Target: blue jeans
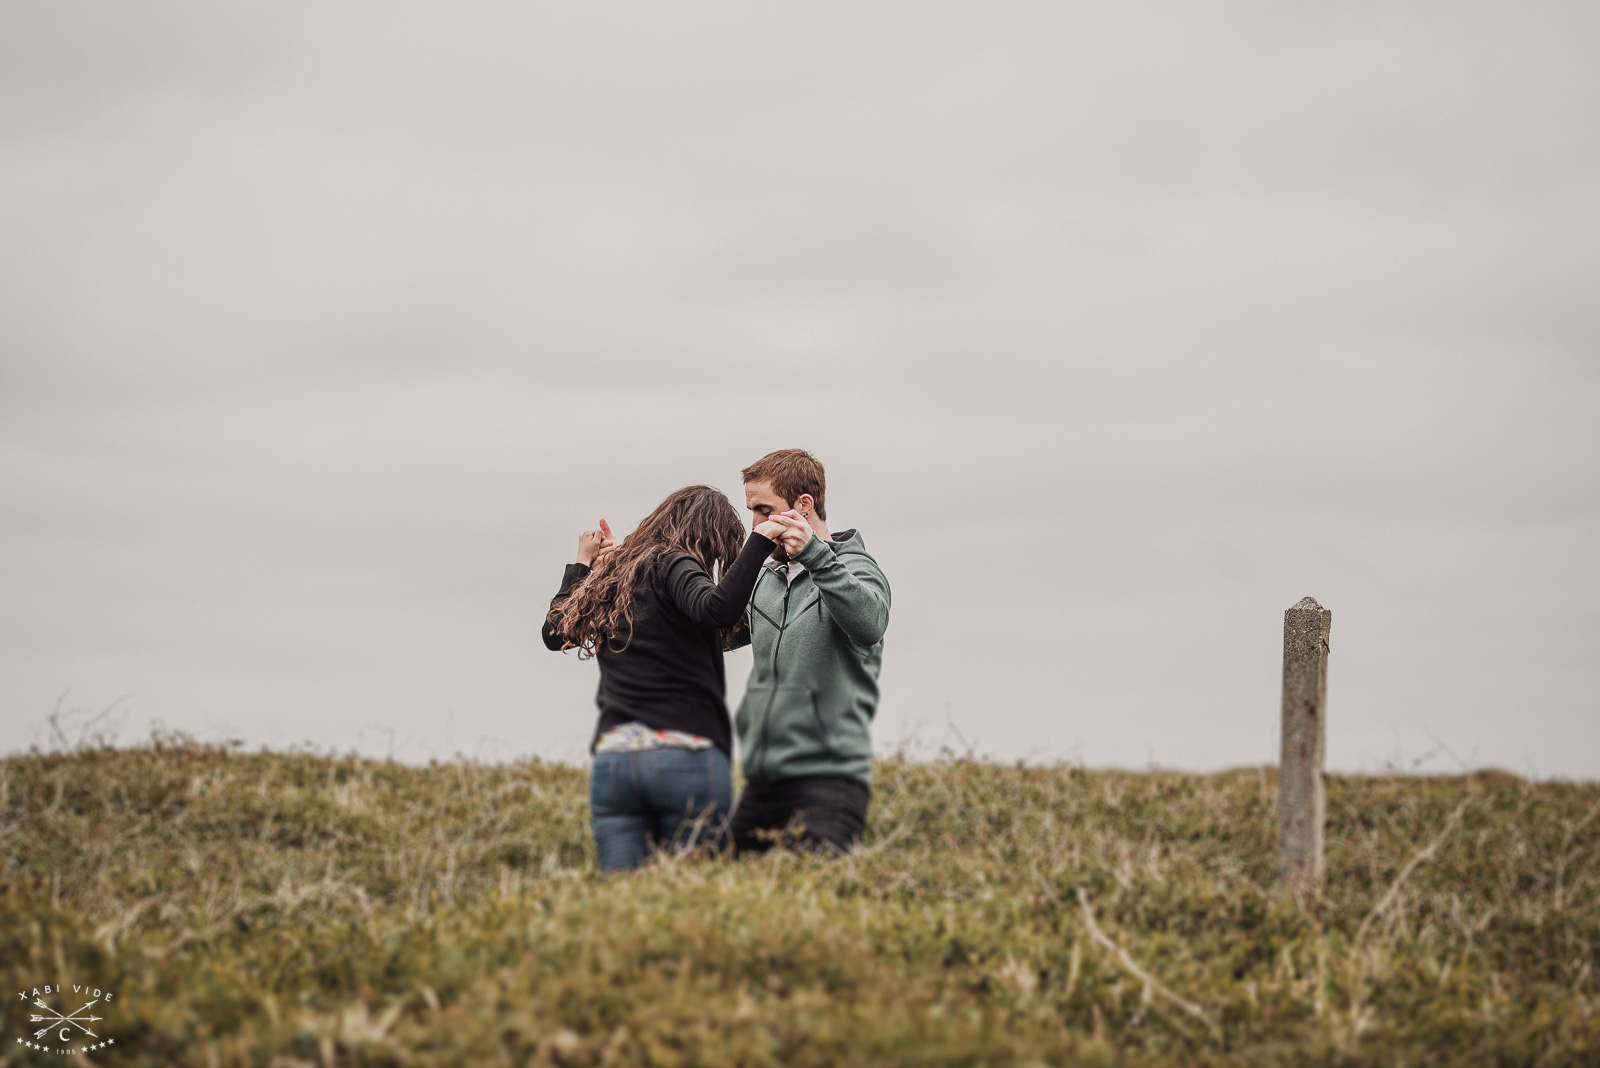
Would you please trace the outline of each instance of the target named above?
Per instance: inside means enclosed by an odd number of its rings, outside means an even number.
[[[699,847],[720,848],[725,840],[727,819],[731,808],[731,771],[727,755],[715,747],[699,750],[666,747],[650,750],[596,754],[592,765],[590,789],[591,820],[603,872],[637,867],[653,847],[684,848]]]

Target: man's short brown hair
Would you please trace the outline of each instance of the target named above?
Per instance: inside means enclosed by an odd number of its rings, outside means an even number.
[[[792,506],[801,495],[809,494],[813,499],[818,518],[825,521],[825,479],[823,465],[812,454],[800,449],[782,449],[770,453],[741,471],[742,482],[769,481],[775,492]]]

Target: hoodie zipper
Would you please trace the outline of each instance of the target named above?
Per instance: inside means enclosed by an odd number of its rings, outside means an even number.
[[[782,640],[787,628],[787,614],[792,584],[785,575],[785,588],[782,613],[779,631],[772,658],[772,689],[764,716],[760,736],[761,754],[763,770],[769,757],[769,743],[768,738],[771,714],[775,701],[778,684],[778,658]]]

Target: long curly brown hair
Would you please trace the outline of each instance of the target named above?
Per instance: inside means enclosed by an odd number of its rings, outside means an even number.
[[[682,488],[669,495],[619,546],[598,558],[594,569],[563,600],[553,601],[546,619],[563,639],[567,648],[577,647],[581,660],[595,656],[602,642],[610,641],[626,627],[627,637],[621,648],[611,647],[613,652],[625,651],[632,638],[634,596],[639,584],[658,563],[680,554],[689,554],[711,574],[724,573],[738,556],[745,538],[741,520],[728,498],[716,488],[699,485]]]

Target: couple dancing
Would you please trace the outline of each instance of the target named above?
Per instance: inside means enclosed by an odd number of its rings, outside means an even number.
[[[877,681],[890,602],[889,584],[855,530],[831,533],[826,522],[824,467],[805,450],[787,449],[768,454],[741,472],[753,529],[749,535],[725,494],[702,485],[673,492],[618,546],[605,522],[579,536],[577,562],[568,565],[541,632],[547,648],[598,660],[600,675],[590,788],[591,819],[603,871],[636,867],[654,846],[722,848],[729,837],[736,852],[762,851],[791,832],[806,849],[843,853],[860,839],[870,798],[870,725],[878,699]],[[755,664],[735,719],[746,786],[734,804],[723,653],[750,644]]]

